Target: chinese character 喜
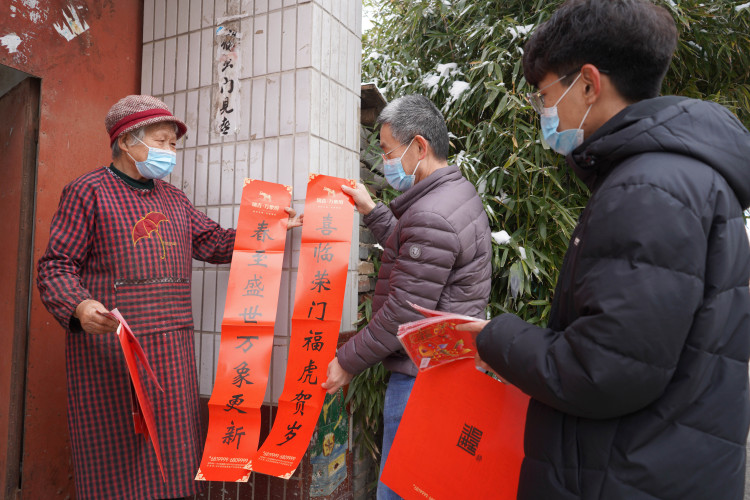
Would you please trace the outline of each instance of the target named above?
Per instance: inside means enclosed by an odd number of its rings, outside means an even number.
[[[323,217],[322,227],[315,229],[319,231],[324,235],[327,236],[334,232],[334,231],[338,229],[332,226],[333,217],[329,214]]]

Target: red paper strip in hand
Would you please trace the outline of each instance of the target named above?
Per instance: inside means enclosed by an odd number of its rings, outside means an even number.
[[[308,447],[322,408],[325,392],[319,385],[325,380],[327,367],[334,356],[341,324],[350,250],[354,209],[352,199],[341,191],[341,185],[355,186],[354,181],[311,173],[307,189],[298,273],[297,277],[288,362],[283,392],[280,396],[274,425],[263,445],[247,468],[256,472],[288,479],[294,472]]]
[[[114,309],[107,315],[120,322],[117,330],[117,334],[129,371],[133,390],[135,394],[133,415],[135,432],[145,434],[151,440],[157,459],[164,482],[167,482],[163,466],[157,428],[153,409],[140,377],[137,365],[138,360],[149,377],[162,393],[164,392],[149,364],[146,356],[132,331],[118,310]]]
[[[215,381],[209,404],[209,425],[201,464],[195,480],[224,481],[247,481],[250,474],[244,467],[257,451],[260,432],[260,410],[266,391],[271,358],[287,231],[288,214],[283,209],[291,205],[291,187],[247,178],[243,190],[221,331],[221,340]]]

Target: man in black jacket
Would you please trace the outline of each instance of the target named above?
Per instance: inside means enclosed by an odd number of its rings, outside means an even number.
[[[480,362],[531,396],[525,435],[525,459],[521,470],[518,499],[649,499],[739,499],[743,497],[746,440],[750,416],[747,361],[750,354],[750,252],[742,213],[750,204],[750,135],[734,115],[715,103],[672,96],[656,97],[676,46],[676,25],[667,11],[644,0],[570,0],[534,32],[525,47],[523,61],[526,80],[539,89],[528,98],[541,117],[541,128],[549,146],[567,156],[568,164],[592,192],[575,230],[560,273],[548,327],[534,326],[509,313],[475,324]]]

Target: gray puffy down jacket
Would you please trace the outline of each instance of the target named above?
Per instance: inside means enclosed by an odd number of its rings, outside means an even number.
[[[481,317],[489,299],[491,267],[491,238],[488,220],[474,186],[463,177],[456,166],[448,166],[437,170],[394,200],[389,209],[381,203],[363,219],[384,249],[373,301],[373,316],[369,324],[339,349],[337,355],[340,364],[348,373],[356,374],[381,361],[390,370],[415,376],[418,370],[403,351],[396,335],[399,325],[422,318],[421,314],[409,306],[408,302],[434,309]]]

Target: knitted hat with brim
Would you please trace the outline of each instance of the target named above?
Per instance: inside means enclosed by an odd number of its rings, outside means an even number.
[[[186,133],[188,127],[180,120],[173,116],[166,104],[157,98],[149,95],[130,95],[121,99],[113,105],[107,114],[105,121],[106,129],[110,136],[110,147],[120,135],[132,131],[141,127],[162,122],[174,122],[178,128],[177,137],[178,139]]]

